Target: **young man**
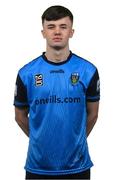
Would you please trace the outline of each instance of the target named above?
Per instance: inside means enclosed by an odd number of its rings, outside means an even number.
[[[67,8],[60,6],[51,6],[42,14],[42,23],[43,27],[42,34],[46,41],[46,52],[20,69],[16,81],[16,90],[14,102],[15,108],[15,117],[18,124],[29,138],[29,146],[25,168],[26,172],[26,179],[90,179],[90,169],[93,164],[90,158],[88,150],[87,139],[88,136],[92,130],[97,120],[100,94],[99,96],[99,77],[97,69],[94,65],[82,58],[72,53],[69,48],[69,38],[72,38],[74,31],[72,28],[73,22],[73,15]]]

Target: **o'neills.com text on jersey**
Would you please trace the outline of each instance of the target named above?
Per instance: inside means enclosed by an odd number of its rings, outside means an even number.
[[[55,95],[51,96],[47,98],[44,98],[36,99],[35,102],[36,105],[42,104],[55,103],[80,103],[80,97],[66,97],[62,98],[58,97]]]

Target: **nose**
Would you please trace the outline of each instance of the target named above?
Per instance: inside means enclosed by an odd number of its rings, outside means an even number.
[[[60,35],[61,33],[60,29],[61,28],[57,27],[55,29],[55,35]]]

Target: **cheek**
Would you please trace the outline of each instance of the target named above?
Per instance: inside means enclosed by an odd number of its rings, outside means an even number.
[[[47,30],[44,29],[42,32],[43,37],[46,39],[49,35],[49,32],[48,34]]]
[[[53,34],[49,32],[45,32],[47,33],[44,33],[44,37],[47,39],[51,39],[52,35]]]
[[[72,36],[70,32],[69,32],[65,34],[65,40],[70,38]]]

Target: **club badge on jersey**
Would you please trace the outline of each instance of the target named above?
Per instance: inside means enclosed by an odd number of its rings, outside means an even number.
[[[79,79],[79,74],[77,73],[72,73],[71,76],[71,81],[72,85],[76,85]]]
[[[42,74],[39,74],[35,75],[35,85],[38,86],[42,86],[43,84],[43,75]]]

